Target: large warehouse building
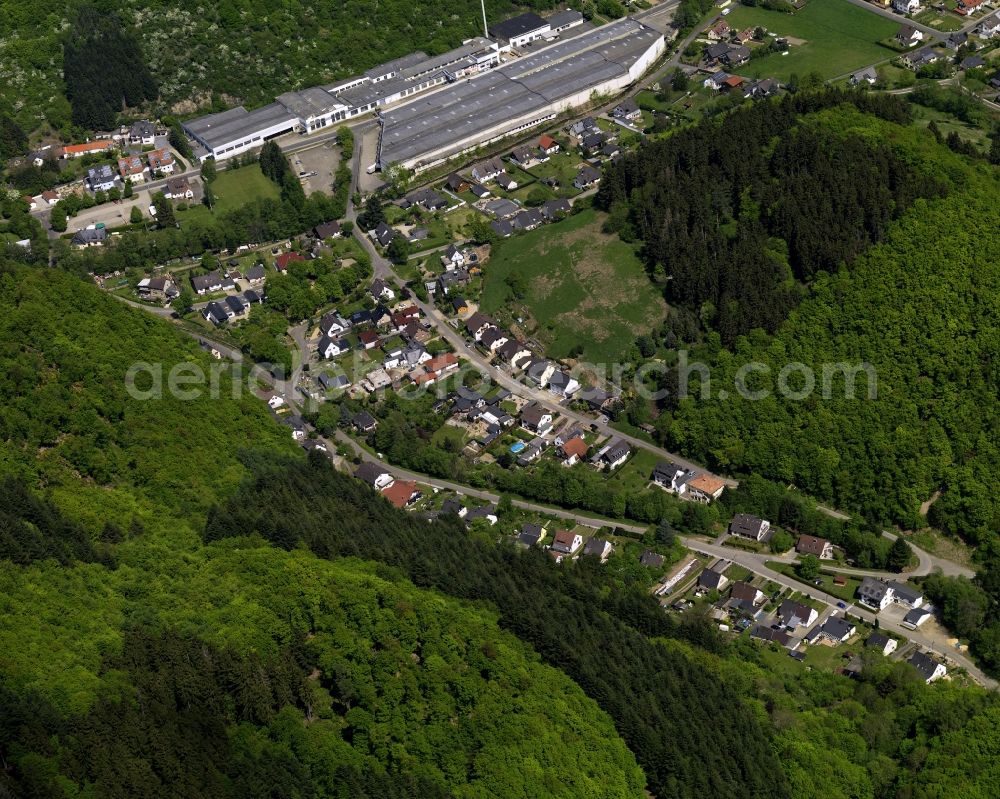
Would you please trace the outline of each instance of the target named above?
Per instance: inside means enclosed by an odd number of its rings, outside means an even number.
[[[431,167],[450,157],[545,122],[568,109],[586,104],[594,94],[612,94],[632,84],[663,54],[666,45],[663,34],[632,19],[623,19],[511,61],[474,80],[455,84],[381,113],[378,165],[396,163],[417,171]]]
[[[500,23],[490,29],[497,40],[481,37],[470,39],[457,48],[434,57],[420,51],[389,62],[350,79],[324,86],[283,93],[272,104],[249,112],[241,106],[182,123],[185,131],[199,146],[198,157],[224,160],[261,147],[266,140],[292,132],[309,134],[351,118],[398,104],[403,106],[384,115],[379,164],[397,161],[423,169],[446,151],[452,154],[551,117],[560,111],[584,103],[593,91],[610,92],[631,84],[664,50],[663,35],[628,18],[547,46],[569,28],[584,29],[580,12],[562,12],[547,20],[528,13]],[[412,102],[433,87],[425,102]],[[532,53],[518,57],[518,46]],[[510,59],[500,67],[502,56]],[[406,141],[412,131],[415,140]]]

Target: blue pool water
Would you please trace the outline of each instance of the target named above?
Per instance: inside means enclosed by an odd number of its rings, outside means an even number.
[[[510,446],[510,452],[516,454],[520,452],[525,449],[527,445],[523,441],[518,441]]]

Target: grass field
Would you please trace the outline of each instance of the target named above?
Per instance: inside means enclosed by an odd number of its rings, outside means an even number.
[[[735,29],[763,27],[773,34],[804,40],[804,44],[793,45],[787,56],[776,54],[752,60],[737,70],[740,75],[756,77],[774,77],[786,81],[794,72],[802,77],[815,71],[827,79],[848,73],[870,64],[893,56],[894,52],[876,43],[882,39],[891,37],[899,27],[898,23],[850,4],[847,0],[812,0],[803,9],[791,15],[755,7],[735,6],[726,21]]]
[[[583,346],[583,358],[595,363],[615,361],[630,347],[636,337],[658,325],[665,316],[666,306],[659,291],[649,281],[633,247],[600,231],[604,217],[594,210],[586,210],[558,223],[543,226],[532,232],[503,241],[485,271],[485,285],[481,304],[484,312],[494,314],[507,308],[514,316],[528,315],[538,323],[535,334],[551,357],[565,358],[576,345]],[[515,300],[507,280],[510,275],[521,275],[526,293],[522,300]]]
[[[212,185],[216,198],[215,213],[224,213],[259,198],[276,198],[280,195],[277,186],[262,173],[258,164],[233,170],[222,170]]]

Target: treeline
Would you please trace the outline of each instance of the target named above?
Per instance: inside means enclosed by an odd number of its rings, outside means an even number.
[[[920,196],[938,196],[944,191],[940,181],[913,168],[890,148],[855,135],[840,135],[821,126],[802,124],[804,115],[846,103],[895,122],[908,120],[907,104],[897,98],[829,89],[819,93],[800,93],[745,106],[719,119],[708,119],[635,151],[605,171],[595,204],[611,213],[609,225],[627,239],[641,239],[649,271],[665,281],[668,301],[698,311],[709,326],[719,331],[726,345],[755,328],[773,332],[804,295],[800,284],[822,271],[832,272],[884,237],[888,224]]]
[[[126,30],[117,14],[86,5],[79,9],[63,46],[63,71],[67,97],[72,107],[72,123],[89,130],[109,130],[115,125],[124,106],[135,107],[158,98],[158,87],[145,62],[138,42],[134,35]]]
[[[23,565],[34,561],[52,558],[65,565],[76,560],[95,561],[98,557],[89,535],[81,526],[66,519],[53,504],[36,496],[28,489],[23,480],[9,476],[0,481],[0,559]]]
[[[56,249],[54,256],[60,266],[78,274],[107,274],[114,271],[141,268],[175,259],[196,256],[208,250],[228,249],[234,251],[241,245],[262,243],[298,235],[319,224],[338,218],[337,208],[331,198],[317,192],[301,199],[259,199],[222,214],[216,214],[208,219],[180,219],[180,228],[172,226],[151,231],[125,231],[106,247],[75,250],[65,246]]]
[[[732,795],[774,797],[790,795],[767,737],[748,707],[689,659],[649,640],[646,636],[680,636],[719,651],[720,644],[708,625],[699,622],[683,625],[666,616],[651,597],[619,592],[601,578],[598,566],[558,570],[540,550],[524,554],[470,538],[455,520],[430,524],[398,511],[374,497],[361,483],[333,471],[324,456],[278,468],[260,468],[254,481],[211,515],[204,530],[207,541],[255,533],[289,550],[303,542],[323,557],[355,556],[384,563],[400,570],[419,586],[432,587],[458,597],[488,601],[498,609],[501,624],[535,648],[548,663],[566,672],[609,714],[645,772],[651,792],[681,798]]]
[[[938,608],[945,626],[957,636],[968,641],[972,652],[983,669],[994,677],[1000,677],[1000,580],[1000,556],[993,548],[986,556],[985,562],[981,564],[974,579],[933,574],[924,580],[923,587],[928,597]]]

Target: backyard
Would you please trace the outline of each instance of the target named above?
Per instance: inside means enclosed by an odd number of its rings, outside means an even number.
[[[588,209],[558,223],[543,226],[534,231],[501,242],[485,271],[482,311],[493,314],[506,309],[515,317],[528,315],[539,327],[533,332],[553,358],[565,358],[579,346],[583,358],[595,363],[608,363],[621,358],[639,334],[648,332],[663,320],[667,307],[658,290],[648,280],[643,265],[632,246],[602,232],[603,215]]]
[[[793,15],[756,7],[737,5],[725,20],[736,30],[761,27],[780,37],[789,37],[791,46],[788,55],[774,54],[752,60],[738,69],[739,74],[754,77],[774,77],[784,81],[794,74],[802,76],[815,72],[828,79],[849,73],[867,65],[893,57],[894,52],[878,44],[879,40],[891,37],[899,27],[899,23],[853,5],[846,0],[813,0]]]

